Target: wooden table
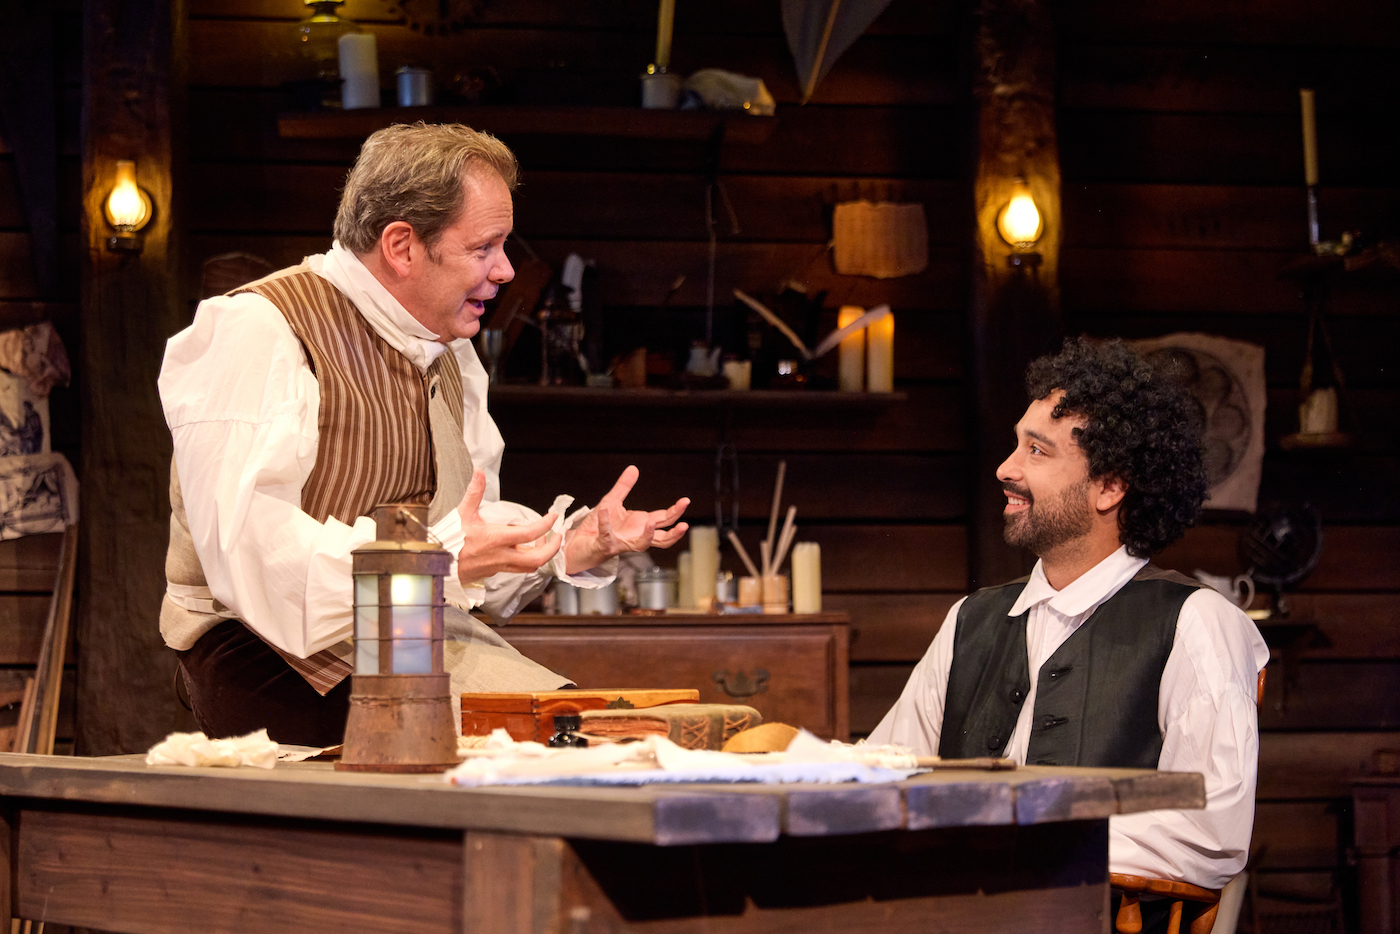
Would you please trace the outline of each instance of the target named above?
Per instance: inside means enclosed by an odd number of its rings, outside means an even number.
[[[626,930],[661,934],[747,932],[1106,931],[1108,815],[1160,807],[1201,807],[1205,793],[1200,775],[1127,770],[1028,768],[1014,772],[938,772],[886,786],[653,786],[638,788],[453,788],[431,778],[340,773],[319,762],[260,770],[151,768],[135,757],[88,759],[0,754],[0,855],[0,900],[18,917],[135,934],[187,932],[590,934]]]

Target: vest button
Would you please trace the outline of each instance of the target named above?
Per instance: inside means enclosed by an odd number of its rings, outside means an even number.
[[[1021,702],[1024,696],[1023,692],[1019,689],[1012,690],[1011,699],[1015,704]]]
[[[1002,745],[1000,738],[996,736],[991,736],[986,743],[989,750],[998,750]]]

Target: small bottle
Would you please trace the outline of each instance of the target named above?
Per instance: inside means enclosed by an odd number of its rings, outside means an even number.
[[[581,729],[581,714],[560,714],[553,717],[555,732],[547,742],[547,746],[554,748],[588,747],[588,740],[577,732]]]

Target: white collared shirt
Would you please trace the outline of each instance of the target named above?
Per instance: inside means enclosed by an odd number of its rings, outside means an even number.
[[[1256,699],[1257,674],[1268,662],[1268,650],[1256,627],[1241,611],[1216,592],[1205,587],[1187,598],[1179,615],[1172,650],[1164,669],[1159,692],[1158,723],[1164,737],[1159,770],[1200,772],[1205,778],[1207,805],[1203,811],[1163,810],[1110,818],[1110,870],[1219,888],[1245,866],[1252,829],[1258,746]],[[1027,613],[1027,651],[1032,685],[1003,754],[1025,764],[1040,668],[1096,609],[1121,589],[1147,563],[1120,549],[1060,591],[1052,589],[1039,562],[1008,616]],[[869,737],[870,743],[899,743],[924,754],[937,754],[958,616],[964,600],[956,602],[896,702]]]
[[[291,326],[271,302],[252,292],[203,300],[192,324],[169,340],[158,384],[174,451],[190,532],[213,598],[228,608],[224,616],[241,619],[270,644],[301,658],[342,642],[351,632],[351,551],[374,539],[374,520],[362,516],[349,526],[331,517],[321,524],[300,510],[301,490],[317,459],[319,387]],[[533,509],[500,500],[499,470],[505,443],[486,409],[488,378],[469,339],[442,344],[388,292],[352,252],[336,244],[329,253],[308,257],[308,266],[349,298],[378,335],[424,372],[442,352],[454,352],[463,378],[464,439],[475,470],[485,471],[487,483],[480,514],[488,523],[517,524],[540,517]],[[481,605],[497,619],[509,618],[554,576],[565,577],[563,552],[534,574],[496,574],[484,589],[467,590],[450,574],[445,587],[448,600],[466,609]],[[464,538],[459,514],[452,509],[431,530],[455,558]],[[566,577],[580,586],[598,587],[612,580],[616,559],[593,571]],[[188,649],[200,633],[164,633],[172,648]],[[560,497],[555,506],[567,510],[571,497]],[[570,525],[587,513],[582,509],[569,516]]]

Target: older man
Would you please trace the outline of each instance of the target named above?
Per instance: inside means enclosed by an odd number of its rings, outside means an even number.
[[[1003,755],[1031,764],[1134,767],[1197,772],[1204,774],[1208,806],[1203,811],[1159,811],[1110,819],[1110,864],[1113,871],[1174,879],[1218,889],[1245,865],[1251,833],[1257,761],[1256,681],[1269,653],[1251,620],[1218,593],[1148,563],[1149,556],[1177,539],[1198,516],[1206,491],[1199,425],[1185,391],[1117,341],[1097,344],[1082,340],[1067,343],[1061,355],[1033,362],[1026,376],[1031,403],[1016,429],[1016,448],[996,472],[1006,494],[1005,539],[1039,556],[1030,578],[978,591],[954,605],[897,702],[869,738],[947,757]]]
[[[623,502],[638,476],[630,466],[596,507],[563,517],[573,499],[560,496],[547,516],[499,499],[500,435],[486,410],[486,376],[471,345],[486,303],[515,275],[503,248],[512,228],[516,160],[503,143],[466,127],[416,125],[384,129],[367,139],[343,192],[331,251],[199,305],[193,325],[170,340],[158,385],[174,441],[171,536],[161,627],[166,643],[177,651],[196,717],[206,732],[220,737],[266,726],[274,740],[315,745],[339,742],[348,708],[351,616],[351,552],[375,537],[369,510],[379,502],[428,503],[431,532],[456,557],[456,577],[448,579],[448,662],[455,690],[541,690],[567,686],[567,679],[531,662],[463,611],[479,605],[498,619],[507,618],[557,576],[587,587],[610,581],[618,553],[675,543],[687,526],[675,525],[689,501],[652,513],[626,509]]]

